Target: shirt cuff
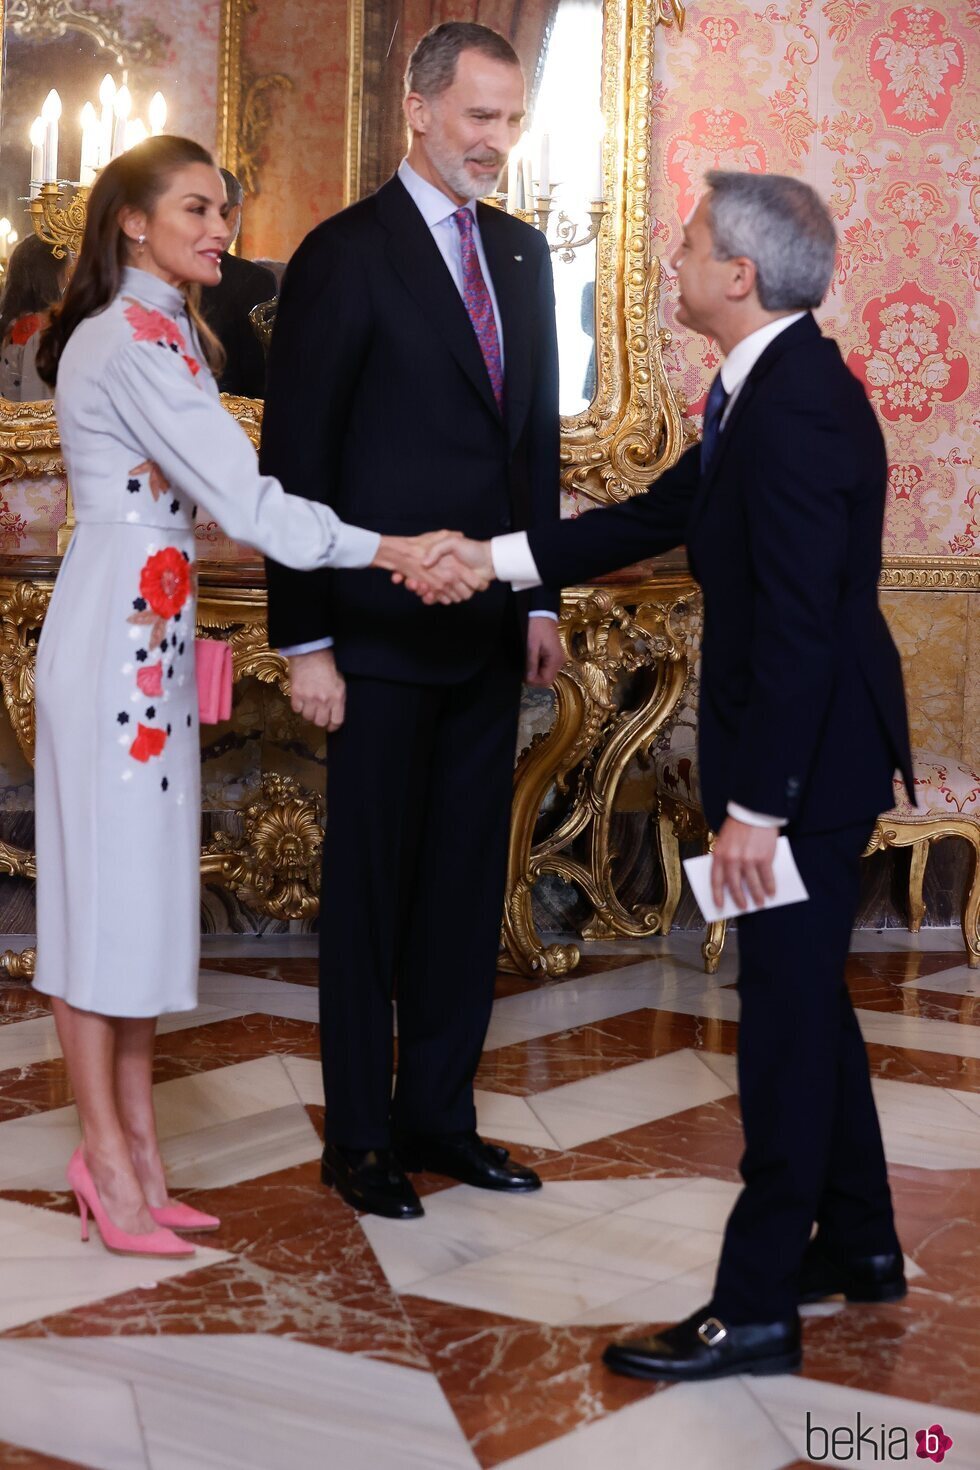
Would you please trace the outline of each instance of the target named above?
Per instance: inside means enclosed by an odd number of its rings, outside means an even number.
[[[557,613],[552,610],[547,610],[541,609],[539,610],[534,610],[529,613],[529,618],[545,618],[553,621],[557,623],[559,619]]]
[[[492,562],[497,580],[510,583],[515,591],[523,591],[541,585],[541,578],[530,550],[527,533],[522,531],[499,536],[492,538],[490,544]]]
[[[786,819],[758,813],[745,808],[734,802],[727,803],[727,814],[736,820],[750,826],[765,828],[780,828],[786,824]]]
[[[320,639],[286,647],[282,647],[277,650],[283,657],[292,657],[333,647],[334,641],[332,637],[325,637]]]

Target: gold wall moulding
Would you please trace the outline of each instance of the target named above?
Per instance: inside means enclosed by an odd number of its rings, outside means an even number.
[[[18,37],[30,41],[60,40],[69,31],[76,31],[93,39],[102,47],[115,55],[120,66],[157,63],[166,57],[169,42],[148,17],[142,17],[134,35],[126,35],[118,24],[120,16],[119,8],[107,6],[100,10],[90,10],[77,5],[71,0],[5,0],[5,27]]]
[[[884,557],[879,585],[882,589],[973,591],[980,590],[980,557],[934,556]]]
[[[257,10],[256,0],[222,0],[219,43],[217,157],[219,163],[240,178],[246,193],[258,193],[261,150],[272,118],[272,97],[275,91],[293,88],[291,79],[280,73],[256,75],[243,62],[244,21]]]

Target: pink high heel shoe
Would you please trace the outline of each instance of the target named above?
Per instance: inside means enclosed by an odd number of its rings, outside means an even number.
[[[217,1230],[221,1223],[219,1218],[200,1211],[184,1203],[173,1202],[163,1207],[148,1206],[150,1213],[157,1225],[173,1231],[197,1233]]]
[[[94,1216],[104,1246],[115,1253],[167,1257],[185,1257],[195,1254],[195,1247],[181,1240],[169,1230],[161,1228],[145,1233],[129,1233],[116,1226],[109,1218],[103,1206],[80,1148],[73,1154],[68,1166],[67,1175],[69,1185],[75,1195],[81,1218],[81,1239],[86,1242],[89,1236],[88,1223],[89,1211]]]

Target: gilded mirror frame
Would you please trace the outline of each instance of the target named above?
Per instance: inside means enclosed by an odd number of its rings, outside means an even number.
[[[219,162],[236,173],[249,149],[243,141],[243,122],[247,108],[247,81],[243,69],[242,47],[244,22],[255,0],[221,0],[218,64],[216,137]],[[0,397],[0,484],[16,479],[60,474],[64,472],[54,411],[51,401],[15,403]],[[226,404],[257,443],[261,413],[250,399],[225,399]],[[10,0],[0,0],[0,57],[4,54],[6,11]],[[100,17],[88,17],[83,0],[76,4],[65,5],[67,21],[73,9],[97,24]]]

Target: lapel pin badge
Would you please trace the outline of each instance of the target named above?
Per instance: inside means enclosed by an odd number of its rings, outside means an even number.
[[[519,262],[523,262],[523,254],[516,254],[514,257],[515,261]]]

